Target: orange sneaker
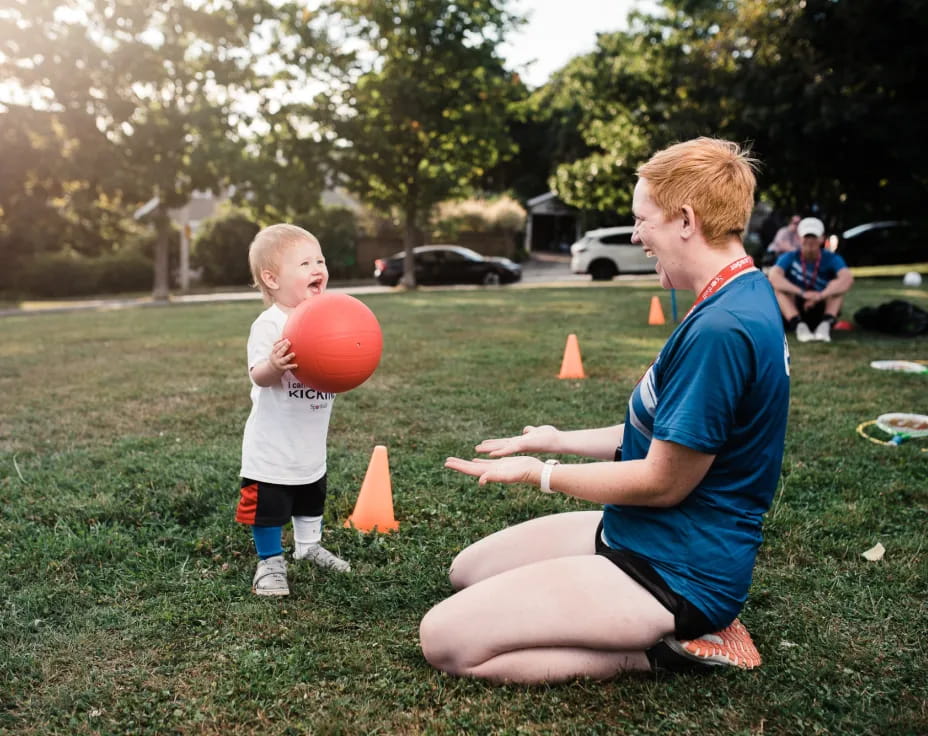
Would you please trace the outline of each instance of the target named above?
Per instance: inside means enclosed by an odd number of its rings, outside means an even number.
[[[755,646],[749,633],[740,620],[735,619],[729,626],[716,633],[704,635],[696,639],[682,641],[667,636],[663,641],[676,653],[692,661],[711,666],[727,665],[745,669],[753,669],[761,664],[761,655]]]

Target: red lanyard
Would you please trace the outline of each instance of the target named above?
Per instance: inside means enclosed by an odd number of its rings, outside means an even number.
[[[815,264],[813,275],[812,274],[811,288],[814,290],[817,282],[817,277],[821,260],[821,251],[819,251]],[[800,259],[803,281],[803,291],[809,290],[807,282],[806,263],[802,254],[800,252]]]
[[[726,266],[713,277],[700,292],[692,306],[685,316],[684,320],[689,316],[698,304],[721,289],[732,279],[739,274],[754,267],[753,257],[747,255],[734,261]]]
[[[713,294],[717,292],[736,276],[746,271],[754,268],[754,262],[751,256],[747,255],[734,261],[726,266],[713,277],[699,293],[694,303],[684,317],[684,321],[690,315],[697,305]],[[640,379],[639,377],[638,384],[642,380],[647,373],[647,369]],[[649,370],[654,361],[648,367]]]

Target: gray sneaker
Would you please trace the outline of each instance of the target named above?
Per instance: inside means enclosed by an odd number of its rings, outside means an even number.
[[[815,339],[813,333],[805,322],[799,322],[795,331],[797,340],[804,343]]]
[[[282,556],[278,555],[259,561],[253,581],[253,593],[262,596],[289,596],[289,589],[287,579],[287,564]]]
[[[338,557],[323,547],[319,544],[301,545],[298,544],[294,553],[294,560],[308,560],[320,567],[334,570],[340,572],[349,572],[351,568],[348,562]]]
[[[825,342],[831,342],[831,337],[830,333],[831,325],[829,321],[821,321],[813,333],[813,338],[818,341]]]

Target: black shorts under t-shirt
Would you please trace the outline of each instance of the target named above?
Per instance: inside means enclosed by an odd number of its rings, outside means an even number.
[[[674,615],[675,637],[686,640],[697,638],[705,634],[714,632],[716,628],[700,610],[687,599],[673,591],[647,560],[628,551],[614,549],[608,546],[602,538],[603,524],[602,519],[596,529],[595,544],[595,553],[608,559],[648,591],[668,610]]]
[[[327,493],[327,476],[323,475],[319,480],[311,483],[295,485],[283,485],[241,477],[240,497],[236,513],[236,520],[241,523],[259,527],[269,527],[282,526],[288,522],[292,516],[322,516]]]

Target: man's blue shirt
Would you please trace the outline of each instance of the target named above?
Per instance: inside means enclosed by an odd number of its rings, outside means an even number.
[[[838,272],[848,266],[841,256],[824,248],[820,253],[820,259],[810,260],[804,260],[800,250],[787,253],[777,259],[775,265],[782,269],[788,281],[806,291],[810,290],[820,292],[836,277]]]

